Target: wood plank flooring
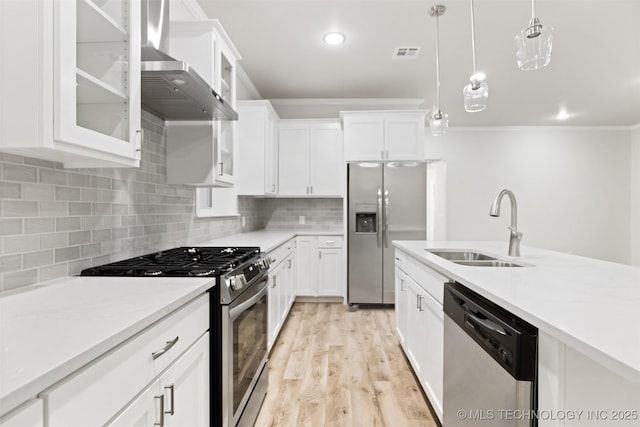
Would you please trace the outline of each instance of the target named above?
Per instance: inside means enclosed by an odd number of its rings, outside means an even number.
[[[256,422],[256,426],[362,427],[385,426],[391,427],[438,426],[421,390],[401,349],[395,331],[393,309],[364,308],[350,313],[348,306],[335,303],[296,302],[271,352],[269,364],[269,386],[266,398]]]

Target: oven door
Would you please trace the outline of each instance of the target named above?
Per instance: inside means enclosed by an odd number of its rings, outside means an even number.
[[[223,382],[222,405],[224,426],[236,426],[245,407],[250,400],[259,399],[259,405],[264,397],[264,390],[262,396],[252,395],[259,377],[267,361],[267,340],[268,336],[267,325],[268,314],[267,291],[268,274],[262,277],[238,298],[230,304],[222,307],[223,329],[223,369],[222,376]]]

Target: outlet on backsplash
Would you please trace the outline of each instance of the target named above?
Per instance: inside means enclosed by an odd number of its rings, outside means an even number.
[[[299,216],[299,224],[304,225],[305,223],[305,216]]]

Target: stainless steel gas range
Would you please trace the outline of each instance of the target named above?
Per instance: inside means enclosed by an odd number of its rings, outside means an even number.
[[[209,291],[211,300],[210,325],[211,335],[210,346],[211,426],[218,427],[252,426],[266,394],[268,379],[267,356],[267,321],[268,317],[267,290],[269,259],[265,258],[257,247],[181,247],[82,270],[82,276],[163,277],[170,276],[214,277],[217,284]]]

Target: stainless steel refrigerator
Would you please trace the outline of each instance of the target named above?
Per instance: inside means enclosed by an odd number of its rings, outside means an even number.
[[[360,162],[348,164],[348,301],[350,305],[363,304],[394,304],[394,251],[391,241],[396,240],[426,240],[426,164],[422,162],[390,162],[384,163]]]

